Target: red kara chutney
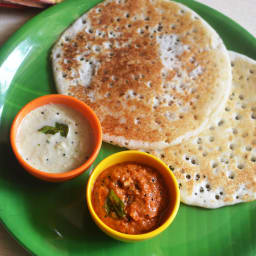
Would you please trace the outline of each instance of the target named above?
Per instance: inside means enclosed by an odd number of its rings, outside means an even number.
[[[92,193],[92,204],[95,211],[99,218],[108,226],[120,232],[130,234],[142,234],[153,230],[161,225],[169,202],[168,199],[168,190],[163,179],[157,171],[148,166],[132,162],[127,162],[112,166],[103,171],[97,179],[94,185]],[[110,201],[112,195],[114,202]]]

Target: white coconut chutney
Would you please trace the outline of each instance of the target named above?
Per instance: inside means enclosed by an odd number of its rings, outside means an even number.
[[[84,118],[82,114],[62,104],[48,104],[37,108],[26,115],[19,126],[16,139],[18,151],[27,163],[37,169],[51,173],[62,173],[78,167],[88,159],[92,152],[94,142],[93,137],[92,130],[88,121]],[[65,132],[56,128],[56,124],[67,128]],[[47,134],[46,130],[52,130],[54,134]]]

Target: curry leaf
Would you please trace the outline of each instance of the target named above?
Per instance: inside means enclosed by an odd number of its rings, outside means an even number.
[[[37,131],[44,133],[45,134],[56,134],[58,131],[59,130],[55,127],[49,126],[45,126],[41,128]]]
[[[110,200],[106,199],[104,205],[104,206],[106,213],[107,217],[109,215],[111,210],[110,211],[109,202],[108,201]]]
[[[125,215],[124,205],[123,201],[117,196],[113,189],[111,189],[105,202],[105,208],[107,215],[112,211],[115,212],[118,217],[121,218],[125,217],[126,213]]]
[[[53,135],[59,132],[62,137],[67,137],[67,136],[69,129],[67,125],[65,124],[57,123],[56,121],[55,126],[56,127],[50,126],[45,126],[39,129],[38,131],[43,133],[46,134],[51,134]]]
[[[65,124],[57,123],[56,121],[55,126],[60,132],[61,136],[66,137],[67,137],[68,131],[69,131],[69,127]]]

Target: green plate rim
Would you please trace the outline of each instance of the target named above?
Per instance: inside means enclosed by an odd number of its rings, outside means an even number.
[[[0,47],[0,68],[4,63],[6,59],[9,55],[22,40],[21,39],[22,35],[33,27],[35,23],[47,16],[53,14],[60,8],[65,8],[66,5],[69,5],[72,0],[67,0],[54,6],[48,8],[26,22],[13,34],[9,37],[7,41]],[[198,6],[198,8],[204,8],[206,12],[211,12],[211,16],[212,15],[219,18],[217,19],[225,20],[225,24],[228,26],[234,27],[252,42],[251,43],[256,45],[256,37],[255,37],[243,27],[238,23],[222,13],[213,8],[206,5],[202,3],[192,0],[173,0],[189,7],[189,4],[192,3]],[[1,210],[0,213],[0,223],[11,237],[20,245],[24,248],[24,250],[32,255],[37,255],[33,250],[33,248],[29,248],[29,246],[22,242],[22,240],[18,237],[12,231],[5,223],[1,216]],[[0,95],[0,108],[4,105],[4,101],[1,101],[2,95]],[[194,7],[193,9],[196,13],[197,12]],[[81,15],[77,15],[78,18]],[[245,54],[247,53],[239,52]],[[1,87],[0,92],[1,94]]]

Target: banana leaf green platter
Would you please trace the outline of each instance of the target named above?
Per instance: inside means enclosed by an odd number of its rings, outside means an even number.
[[[85,200],[85,190],[89,173],[100,160],[113,153],[124,149],[104,144],[97,159],[90,170],[77,178],[64,183],[54,184],[43,182],[27,174],[18,163],[11,150],[9,140],[9,133],[11,124],[16,114],[26,103],[39,96],[51,93],[56,93],[49,58],[50,51],[53,44],[69,24],[101,0],[67,0],[46,10],[28,22],[11,37],[0,50],[0,219],[6,228],[31,254],[43,256],[77,256],[82,255],[103,256],[107,255],[116,256],[144,255],[161,256],[167,255],[186,256],[231,255],[256,256],[256,202],[247,203],[211,210],[187,206],[182,204],[176,218],[171,226],[157,237],[147,241],[135,243],[123,243],[112,239],[103,233],[94,223],[89,214]],[[242,53],[256,60],[256,39],[241,27],[230,19],[210,8],[191,0],[179,0],[184,4],[191,8],[209,22],[217,31],[224,41],[228,49]]]

